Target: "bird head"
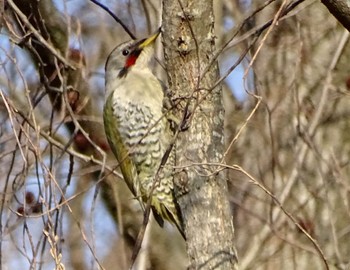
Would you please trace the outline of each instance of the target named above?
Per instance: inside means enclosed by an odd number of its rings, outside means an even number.
[[[160,29],[154,34],[147,38],[139,40],[133,40],[125,42],[121,44],[114,48],[108,57],[105,67],[106,72],[107,76],[112,73],[115,78],[116,74],[118,78],[126,77],[129,71],[134,68],[147,68],[150,61],[153,55],[155,41],[160,33]]]

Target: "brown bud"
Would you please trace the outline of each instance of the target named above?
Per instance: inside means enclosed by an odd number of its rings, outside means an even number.
[[[108,143],[106,142],[108,141],[101,141],[100,143],[99,141],[99,146],[100,146],[102,150],[107,151],[111,150],[110,149],[110,147]]]
[[[21,215],[24,215],[25,214],[25,210],[23,206],[21,206],[17,208],[17,212]]]
[[[81,151],[87,150],[87,149],[90,145],[89,140],[85,137],[86,136],[79,131],[78,131],[74,138],[74,141],[77,148]]]
[[[25,196],[25,200],[26,204],[33,204],[35,200],[35,197],[33,193],[31,192],[26,192]]]
[[[68,90],[67,93],[67,100],[69,104],[73,111],[77,111],[76,110],[78,106],[78,103],[80,95],[78,91],[74,90]]]
[[[301,227],[309,234],[312,236],[313,234],[314,236],[315,225],[311,220],[303,218],[298,218],[297,221],[300,226]]]
[[[85,66],[86,64],[86,62],[84,54],[78,49],[71,48],[69,49],[69,53],[68,55],[69,59],[75,63],[79,64],[80,65]]]
[[[350,75],[348,78],[347,76],[346,82],[346,86],[349,91],[350,89]]]
[[[35,213],[42,213],[42,204],[40,202],[36,202],[36,204],[31,207],[32,212]]]

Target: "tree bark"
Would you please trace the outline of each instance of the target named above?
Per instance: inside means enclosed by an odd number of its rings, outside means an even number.
[[[171,1],[163,0],[163,35],[165,62],[171,94],[174,104],[178,104],[175,114],[181,119],[188,105],[190,116],[188,120],[189,128],[184,132],[180,132],[176,142],[176,167],[180,170],[175,179],[176,191],[176,196],[183,216],[185,231],[187,238],[187,251],[190,262],[190,269],[235,269],[237,265],[237,257],[234,247],[232,219],[227,194],[227,184],[224,172],[218,172],[219,167],[214,165],[221,162],[224,149],[224,140],[223,125],[224,113],[221,87],[212,88],[219,77],[217,62],[211,63],[215,46],[213,4],[210,0],[195,1],[191,0]],[[209,64],[210,67],[203,77],[202,74]]]

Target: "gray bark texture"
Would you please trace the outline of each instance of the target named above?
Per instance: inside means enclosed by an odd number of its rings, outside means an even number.
[[[237,258],[234,246],[232,218],[228,201],[226,177],[218,165],[222,160],[224,149],[224,136],[223,129],[224,111],[222,101],[222,87],[212,87],[219,78],[219,72],[217,62],[211,63],[213,58],[215,46],[213,4],[211,0],[193,1],[194,0],[169,1],[163,0],[163,41],[165,62],[172,99],[177,106],[176,110],[178,118],[182,120],[187,108],[190,115],[187,120],[189,127],[186,131],[180,132],[176,142],[176,166],[178,170],[175,181],[176,187],[176,195],[183,217],[187,242],[187,251],[190,262],[190,269],[236,269]]]

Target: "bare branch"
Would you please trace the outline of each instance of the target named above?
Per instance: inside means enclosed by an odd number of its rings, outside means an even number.
[[[327,7],[329,11],[348,31],[350,31],[350,6],[349,1],[345,0],[322,0],[322,3]]]
[[[94,0],[89,0],[92,2],[103,9],[104,10],[113,17],[115,21],[117,21],[128,34],[131,38],[135,40],[136,38],[136,37],[128,28],[123,22],[123,21],[116,16],[109,8],[98,1]]]

